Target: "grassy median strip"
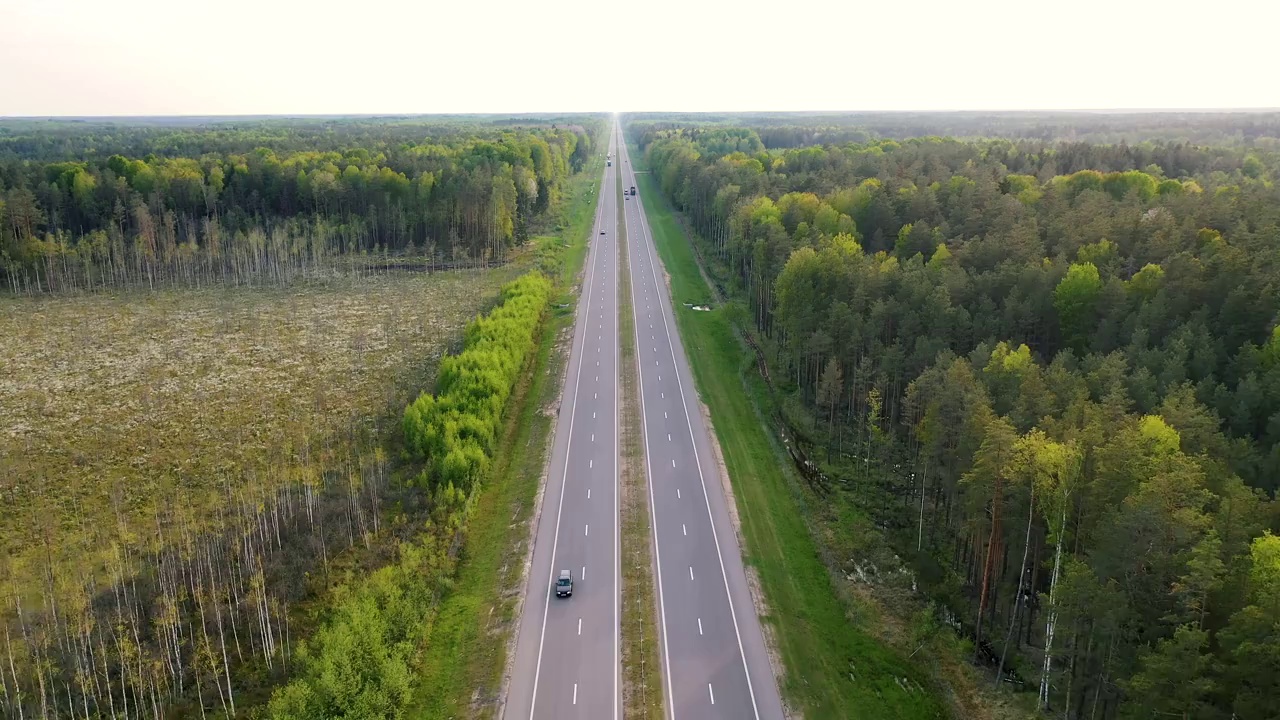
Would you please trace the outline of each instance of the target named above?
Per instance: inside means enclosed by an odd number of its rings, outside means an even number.
[[[659,254],[671,280],[672,302],[702,401],[708,406],[735,495],[745,546],[745,561],[758,575],[770,615],[763,620],[771,626],[786,673],[781,688],[786,705],[809,718],[851,717],[928,719],[945,717],[941,705],[922,688],[929,680],[892,649],[878,642],[854,620],[855,607],[839,596],[805,517],[818,511],[789,469],[785,453],[765,424],[770,401],[747,348],[737,335],[726,307],[715,307],[709,312],[693,312],[685,304],[707,304],[712,296],[687,239],[651,176],[640,173],[638,187]],[[630,157],[641,158],[638,149]]]
[[[416,718],[494,718],[499,707],[509,636],[516,626],[523,560],[530,536],[529,526],[555,420],[554,405],[559,394],[568,347],[560,342],[573,322],[573,300],[570,292],[583,263],[598,194],[591,192],[602,169],[602,158],[574,179],[569,191],[572,201],[561,236],[538,239],[539,261],[557,282],[549,316],[541,328],[536,353],[514,394],[498,445],[502,449],[473,509],[457,581],[444,601],[425,647],[413,711],[405,716]]]
[[[642,422],[640,417],[633,313],[621,169],[618,167],[618,241],[620,362],[621,542],[622,584],[621,650],[624,715],[629,720],[660,720],[663,716],[663,692],[659,661],[648,492],[642,444]]]

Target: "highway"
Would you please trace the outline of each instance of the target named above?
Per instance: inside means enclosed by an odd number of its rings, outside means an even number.
[[[623,201],[636,333],[641,411],[657,573],[659,630],[668,719],[781,719],[784,712],[769,661],[761,628],[749,591],[738,543],[687,358],[675,322],[670,294],[639,195]],[[637,185],[625,144],[618,143],[624,189]]]
[[[556,424],[551,460],[538,516],[535,541],[503,717],[512,720],[584,718],[603,720],[620,717],[619,657],[618,398],[618,259],[615,167],[606,167],[600,188],[600,195],[577,312],[568,373]],[[556,598],[552,587],[561,569],[572,570],[575,588],[571,598]],[[616,137],[610,137],[610,149],[616,164]]]

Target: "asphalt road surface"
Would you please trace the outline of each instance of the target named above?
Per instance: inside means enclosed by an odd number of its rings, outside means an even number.
[[[676,326],[669,292],[638,193],[622,203],[626,226],[637,345],[644,442],[656,557],[661,661],[667,693],[667,716],[672,719],[782,719],[783,711],[765,647],[762,630],[749,593],[739,547],[727,508],[727,503],[684,348]],[[624,189],[637,185],[625,145],[618,143]],[[688,339],[695,353],[698,341]]]
[[[504,715],[508,720],[585,718],[596,720],[616,719],[620,716],[619,659],[618,398],[618,264],[615,167],[606,167],[578,306],[568,374],[557,421],[551,461],[536,532],[535,543]],[[572,598],[556,598],[552,587],[560,570],[571,570],[575,582]],[[610,138],[610,151],[617,163],[616,138]]]

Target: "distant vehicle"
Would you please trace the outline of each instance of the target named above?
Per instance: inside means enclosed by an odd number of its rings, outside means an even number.
[[[631,186],[630,190],[630,194],[631,196],[635,196],[636,194],[636,190],[635,186]]]
[[[570,570],[561,570],[556,585],[556,597],[568,597],[572,596],[573,590],[573,582]]]
[[[611,160],[608,160],[606,165],[611,167],[612,163]]]
[[[602,229],[599,233],[601,235],[605,235],[606,233],[606,231]]]

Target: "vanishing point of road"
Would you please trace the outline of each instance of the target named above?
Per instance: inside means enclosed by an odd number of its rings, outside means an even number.
[[[540,510],[504,717],[510,720],[618,719],[621,711],[619,655],[619,586],[620,580],[618,506],[618,247],[614,167],[606,167],[600,187],[600,196],[577,313],[566,384],[560,404],[551,459]],[[571,570],[574,580],[573,596],[554,598],[553,585],[560,570]]]
[[[660,649],[667,719],[781,720],[783,713],[721,481],[667,288],[640,198],[630,197],[617,208],[616,169],[621,171],[623,189],[637,185],[619,126],[615,123],[609,150],[619,168],[606,167],[590,247],[546,487],[544,491],[504,715],[507,720],[617,719],[621,712],[619,652],[618,372],[637,372],[653,538]],[[638,368],[620,368],[618,362],[618,246],[615,231],[620,209],[626,226]],[[553,579],[563,568],[574,572],[573,598],[554,598]]]

